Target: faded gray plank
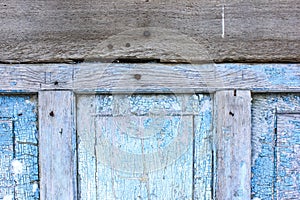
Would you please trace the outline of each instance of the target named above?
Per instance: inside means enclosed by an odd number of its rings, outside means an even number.
[[[194,196],[200,199],[211,199],[211,149],[209,136],[211,132],[211,101],[208,96],[184,95],[173,95],[102,95],[92,96],[86,95],[78,97],[78,125],[79,153],[80,199],[132,199],[136,198],[149,199],[190,199]],[[193,120],[193,115],[198,118]],[[194,137],[192,131],[196,131]],[[192,128],[196,122],[196,127]]]
[[[216,196],[217,199],[222,199],[227,200],[236,199],[243,200],[250,199],[251,193],[251,186],[250,182],[251,178],[251,96],[250,91],[243,91],[239,90],[235,91],[231,90],[232,91],[217,91],[215,95],[216,138],[215,136],[217,153],[217,173]]]
[[[96,175],[97,177],[97,165],[95,153],[95,148],[96,144],[95,137],[96,133],[95,132],[94,121],[92,115],[95,114],[96,110],[95,106],[97,105],[95,96],[92,95],[88,96],[77,96],[77,120],[78,156],[78,198],[84,200],[84,199],[91,200],[96,200],[97,192]],[[102,108],[106,110],[109,106],[107,104]],[[106,99],[106,103],[110,102],[109,99]]]
[[[236,0],[230,1],[208,0],[202,1],[194,0],[184,1],[170,0],[166,1],[158,0],[141,1],[133,0],[116,0],[112,1],[104,0],[73,1],[69,0],[63,1],[32,1],[12,0],[0,3],[1,32],[0,36],[1,49],[0,47],[1,62],[71,62],[75,60],[94,60],[106,58],[113,59],[121,57],[147,59],[160,59],[164,61],[179,62],[200,60],[246,62],[244,61],[265,62],[299,61],[300,56],[299,39],[299,4],[297,0],[283,1],[279,0],[269,1],[242,1]],[[145,30],[150,32],[144,34]]]
[[[37,105],[36,96],[0,96],[0,199],[39,199],[39,188],[38,184],[39,180],[38,159],[38,149],[37,126],[37,120],[36,107]]]
[[[277,199],[276,191],[281,188],[280,187],[281,182],[277,183],[277,176],[281,176],[282,174],[277,172],[275,166],[282,162],[276,163],[277,156],[281,157],[281,154],[278,150],[276,154],[276,126],[277,128],[277,133],[281,135],[284,133],[278,129],[282,130],[283,126],[279,127],[276,121],[276,115],[279,116],[284,113],[300,113],[300,98],[299,94],[257,94],[253,96],[252,113],[252,178],[251,182],[252,186],[252,194],[253,198],[257,198],[262,200]],[[294,132],[296,129],[291,129],[290,131]],[[278,121],[281,124],[285,122]],[[279,142],[282,141],[281,136]],[[294,143],[290,143],[291,147]],[[287,166],[285,170],[289,170]],[[298,137],[294,135],[295,139]],[[284,123],[287,125],[290,123]]]
[[[299,199],[300,195],[300,179],[299,181],[300,168],[300,112],[297,114],[279,114],[277,118],[277,130],[276,153],[276,169],[277,173],[276,188],[276,193],[277,199],[288,200],[295,199]]]
[[[75,123],[74,101],[75,99],[73,93],[70,91],[48,91],[46,92],[39,92],[39,154],[40,176],[41,198],[44,199],[76,199],[77,194],[76,183],[76,136],[75,132],[76,128]]]
[[[233,89],[247,89],[256,92],[300,92],[300,75],[299,64],[258,64],[254,65],[240,64],[219,64],[215,65],[211,64],[199,65],[173,65],[151,64],[118,64],[112,63],[108,64],[102,63],[83,63],[75,65],[58,64],[44,65],[0,65],[0,72],[4,78],[0,79],[1,92],[36,92],[42,90],[49,90],[66,89],[73,90],[78,93],[112,92],[113,93],[131,93],[136,92],[151,93],[155,92],[164,93],[190,93],[213,92],[218,90]]]

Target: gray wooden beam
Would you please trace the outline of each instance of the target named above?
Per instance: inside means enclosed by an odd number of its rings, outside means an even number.
[[[215,139],[217,154],[217,169],[216,198],[219,200],[246,200],[251,198],[251,122],[251,96],[250,91],[232,90],[226,91],[218,91],[215,95],[215,112],[216,132]]]
[[[300,21],[299,15],[300,9],[298,0],[248,1],[233,0],[229,1],[211,0],[187,0],[183,1],[173,0],[150,0],[146,1],[128,0],[98,0],[76,1],[68,0],[62,1],[56,0],[50,1],[46,0],[34,1],[11,0],[0,2],[1,29],[0,36],[0,62],[8,63],[75,62],[79,61],[126,58],[145,59],[158,59],[164,62],[180,62],[211,61],[222,62],[226,61],[239,62],[300,62],[300,30],[298,25]]]
[[[77,192],[76,175],[77,172],[76,167],[76,136],[75,132],[76,128],[75,124],[74,103],[75,98],[71,91],[51,91],[43,92],[39,92],[39,159],[40,181],[40,195],[42,199],[76,199]]]
[[[196,65],[180,64],[174,65],[152,64],[127,64],[105,63],[83,63],[75,65],[59,64],[37,65],[0,65],[0,72],[2,76],[0,80],[0,92],[22,92],[26,93],[31,92],[35,93],[42,90],[72,90],[78,93],[130,93],[134,92],[153,93],[193,93],[214,92],[220,90],[240,89],[255,92],[300,92],[300,75],[299,64],[258,64],[254,65],[244,64],[208,64]]]

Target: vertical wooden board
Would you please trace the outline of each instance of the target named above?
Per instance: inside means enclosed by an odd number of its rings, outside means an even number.
[[[277,174],[276,165],[276,153],[275,149],[276,143],[276,127],[277,129],[276,116],[277,113],[300,112],[300,98],[299,94],[270,94],[266,95],[262,94],[253,95],[252,112],[252,177],[251,181],[252,197],[258,199],[263,200],[276,199],[276,187],[277,183],[276,172]]]
[[[215,101],[216,123],[216,131],[217,151],[217,178],[216,199],[226,199],[228,200],[237,199],[243,200],[250,199],[251,189],[250,185],[251,175],[251,99],[250,91],[240,91],[242,90],[235,91],[222,91],[216,92]]]
[[[0,155],[0,197],[1,199],[5,197],[10,196],[14,198],[15,194],[14,193],[14,188],[15,186],[13,176],[10,169],[11,169],[11,163],[13,162],[14,156],[14,145],[12,121],[0,121],[0,150],[1,154]]]
[[[199,101],[199,109],[198,113],[194,118],[194,175],[193,180],[194,178],[194,187],[193,191],[194,195],[194,199],[201,200],[208,200],[212,199],[212,193],[213,189],[212,182],[213,181],[212,176],[213,178],[212,170],[213,166],[212,141],[212,101],[209,95],[198,95]]]
[[[209,96],[203,95],[198,96],[194,95],[98,95],[94,96],[78,96],[78,136],[80,189],[81,199],[184,199],[190,199],[199,195],[202,199],[209,199],[211,183],[211,152],[205,152],[210,148],[208,144],[211,125],[211,102]],[[197,186],[193,187],[195,177],[197,177]],[[198,128],[193,127],[195,122],[199,123]],[[180,141],[172,145],[177,137]],[[210,176],[204,178],[200,181],[200,176]],[[197,133],[193,136],[193,132],[196,128]],[[207,158],[207,163],[201,160]],[[200,104],[204,109],[198,108]],[[207,196],[202,198],[203,194]]]
[[[76,187],[76,156],[75,152],[76,148],[75,120],[74,105],[74,94],[70,91],[43,91],[39,93],[39,153],[40,175],[41,199],[76,199],[77,192]]]
[[[0,199],[39,199],[38,172],[38,152],[37,123],[36,104],[37,106],[36,96],[0,96],[0,133],[1,137],[0,144],[0,150],[1,154],[0,159]]]
[[[84,95],[77,97],[77,126],[78,158],[78,198],[80,199],[95,200],[97,192],[96,177],[96,167],[95,144],[95,138],[94,117],[96,110],[96,97],[92,95],[88,96]],[[109,108],[109,106],[105,105],[104,110]]]
[[[276,153],[276,193],[277,199],[300,199],[300,113],[296,114],[279,114],[277,118],[277,130]]]

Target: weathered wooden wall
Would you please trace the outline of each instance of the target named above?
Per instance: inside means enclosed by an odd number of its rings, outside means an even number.
[[[0,35],[0,62],[8,63],[31,62],[71,62],[108,59],[110,62],[121,57],[147,59],[159,59],[163,62],[194,62],[203,61],[222,62],[226,61],[243,62],[300,62],[300,16],[300,6],[298,0],[261,0],[249,1],[233,0],[229,1],[223,0],[187,0],[183,1],[175,0],[89,0],[85,1],[75,0],[52,0],[30,1],[11,0],[0,2],[0,9],[1,28]]]

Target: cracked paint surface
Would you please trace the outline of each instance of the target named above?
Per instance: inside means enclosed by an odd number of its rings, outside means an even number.
[[[253,199],[259,199],[263,200],[274,199],[298,199],[300,194],[299,159],[300,131],[300,95],[284,94],[254,95],[252,109],[252,193]]]
[[[212,199],[212,147],[211,143],[212,129],[212,102],[209,95],[171,95],[108,95],[82,96],[78,98],[78,119],[79,185],[80,199],[193,199]]]
[[[39,197],[38,188],[34,192],[32,188],[35,182],[38,182],[38,149],[37,126],[37,122],[36,107],[37,103],[35,95],[31,97],[27,96],[2,96],[0,98],[0,175],[0,199],[38,199]]]

